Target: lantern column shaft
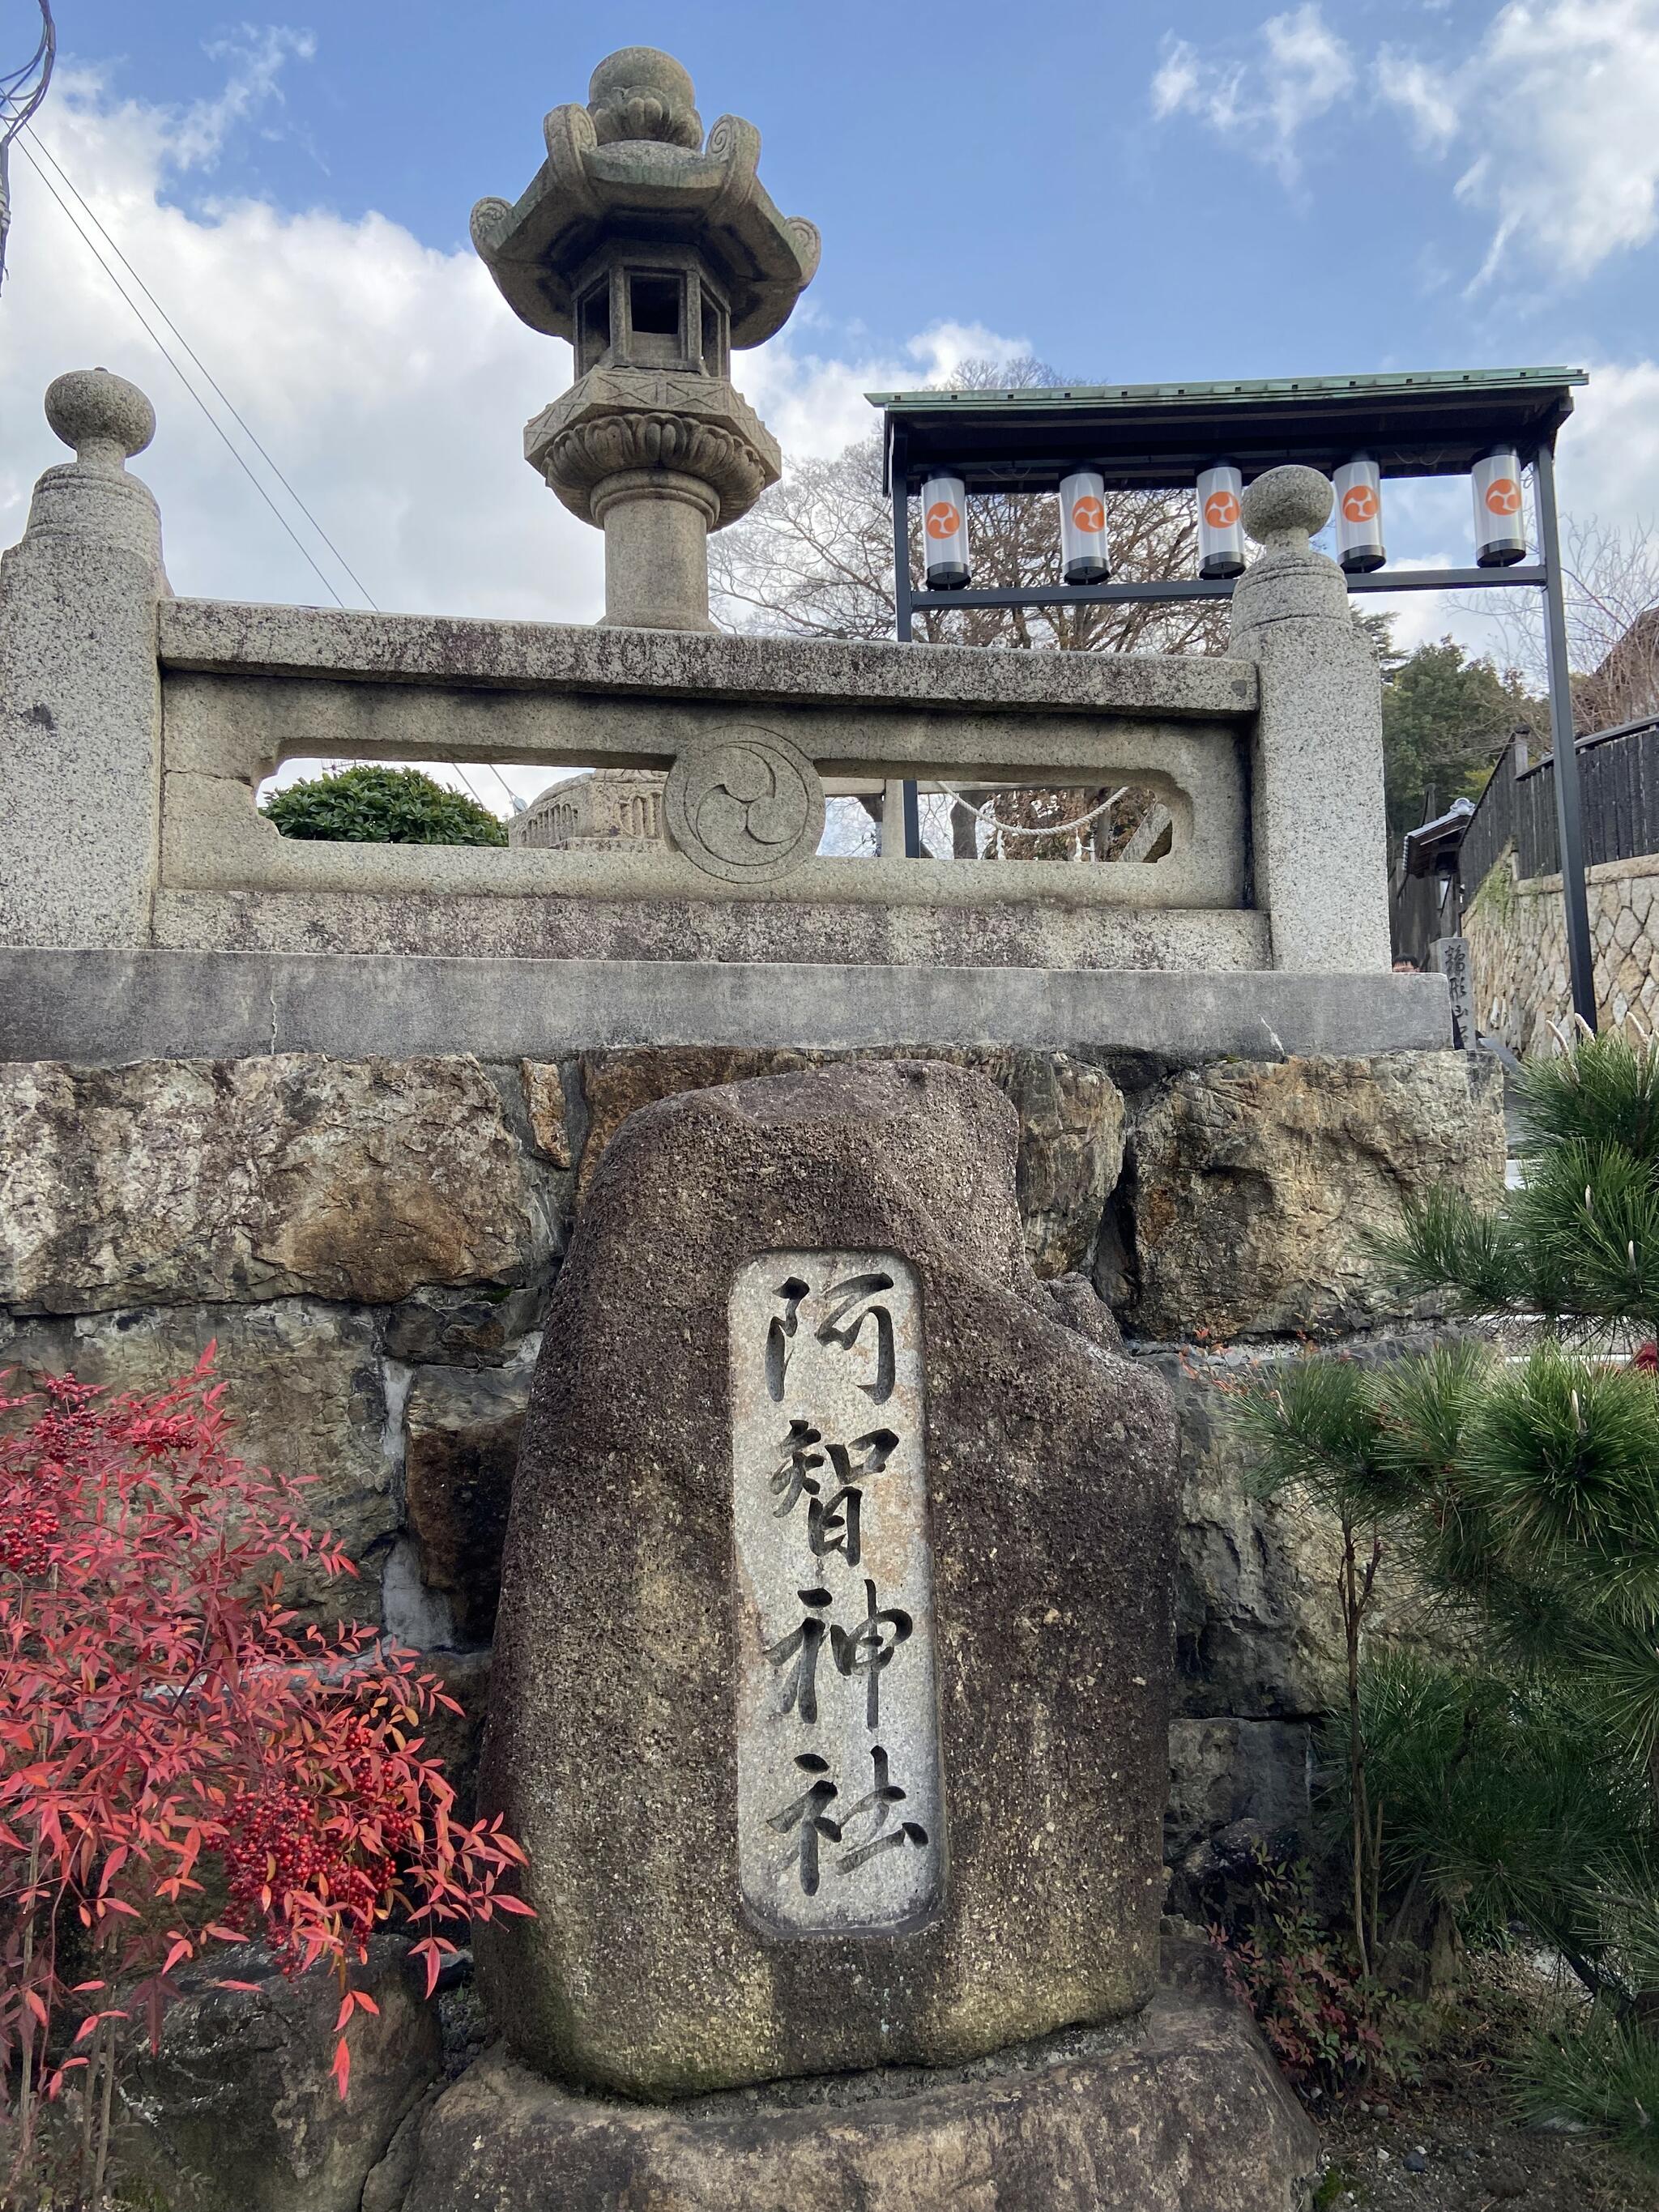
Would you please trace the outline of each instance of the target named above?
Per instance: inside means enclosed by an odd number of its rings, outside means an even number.
[[[719,505],[696,479],[641,471],[637,477],[611,478],[592,504],[605,532],[606,626],[711,630],[707,539]]]

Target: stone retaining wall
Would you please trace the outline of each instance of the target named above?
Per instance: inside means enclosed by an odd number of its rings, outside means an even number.
[[[1480,1029],[1520,1054],[1554,1048],[1549,1025],[1571,1021],[1572,1010],[1567,973],[1560,875],[1516,879],[1512,854],[1505,852],[1488,872],[1465,914],[1462,932],[1468,945],[1475,1015]],[[1601,1023],[1622,1024],[1632,1011],[1651,1025],[1659,1019],[1659,854],[1599,864],[1587,871],[1588,906],[1594,946],[1596,998]]]
[[[370,1619],[433,1656],[473,1717],[450,1747],[465,1781],[486,1686],[505,1514],[544,1309],[571,1226],[606,1144],[635,1108],[684,1090],[804,1066],[838,1054],[654,1047],[494,1065],[464,1057],[347,1060],[304,1054],[92,1067],[54,1062],[0,1063],[0,1366],[142,1389],[179,1373],[214,1340],[247,1458],[316,1475],[314,1512],[343,1536],[362,1578],[297,1588],[305,1605]],[[1241,1817],[1293,1827],[1305,1810],[1309,1722],[1329,1702],[1340,1669],[1330,1533],[1299,1506],[1250,1502],[1212,1375],[1223,1337],[1286,1357],[1302,1330],[1331,1340],[1397,1323],[1354,1261],[1354,1232],[1438,1182],[1480,1190],[1502,1175],[1502,1124],[1493,1064],[1448,1052],[1224,1062],[1178,1071],[1127,1056],[966,1048],[876,1054],[947,1059],[981,1068],[1020,1114],[1019,1197],[1036,1272],[1098,1287],[1178,1391],[1186,1466],[1170,1845],[1181,1857]]]

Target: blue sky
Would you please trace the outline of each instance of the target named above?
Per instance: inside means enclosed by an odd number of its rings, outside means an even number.
[[[849,0],[836,7],[494,4],[349,0],[311,19],[298,15],[277,90],[229,135],[212,171],[174,181],[185,205],[243,193],[356,219],[378,210],[443,251],[463,246],[470,202],[485,191],[516,194],[534,167],[544,109],[583,94],[592,62],[623,42],[665,45],[695,71],[705,123],[728,108],[760,123],[765,179],[781,206],[811,215],[826,234],[824,264],[810,300],[815,324],[897,343],[933,321],[974,322],[1024,336],[1066,374],[1132,380],[1626,356],[1652,350],[1659,269],[1653,248],[1615,250],[1588,270],[1523,227],[1492,278],[1475,285],[1498,224],[1492,195],[1456,196],[1456,179],[1489,144],[1484,134],[1425,149],[1410,107],[1382,90],[1379,50],[1449,81],[1508,10],[1496,1],[1345,0],[1322,11],[1191,0],[1174,9],[1109,4],[1075,14],[1063,35],[981,0],[912,20],[915,46],[894,40],[907,11]],[[60,10],[64,59],[106,70],[111,91],[149,102],[212,101],[258,33],[194,0],[134,9],[113,0],[66,0]],[[1242,104],[1274,94],[1263,24],[1322,24],[1353,71],[1352,89],[1328,97],[1326,82],[1289,67],[1288,108],[1224,128],[1192,104],[1158,120],[1152,91],[1180,44],[1201,71],[1243,71]],[[1637,30],[1650,9],[1577,9]],[[1558,96],[1573,99],[1572,57],[1564,40]],[[1513,140],[1498,143],[1497,164],[1529,158]]]
[[[1596,380],[1561,447],[1564,499],[1619,527],[1659,516],[1659,0],[1232,0],[1037,12],[963,0],[946,13],[874,6],[527,5],[527,0],[354,0],[249,21],[197,0],[58,0],[62,63],[40,133],[384,606],[587,620],[599,611],[599,538],[560,512],[520,459],[520,426],[568,380],[568,353],[515,325],[465,244],[471,201],[521,191],[539,161],[544,111],[584,94],[592,64],[619,44],[663,44],[692,69],[705,125],[730,109],[760,125],[763,179],[783,210],[811,216],[825,237],[822,271],[787,332],[735,364],[737,378],[791,453],[831,453],[868,424],[863,387],[922,382],[968,353],[1031,349],[1073,378],[1122,380],[1563,362],[1590,367]],[[16,534],[33,476],[57,455],[37,400],[51,374],[96,359],[137,378],[155,398],[162,428],[140,467],[161,497],[175,587],[223,596],[320,599],[325,593],[21,161],[0,316],[0,538]],[[1401,491],[1389,507],[1392,550],[1419,563],[1464,556],[1462,486]],[[1463,612],[1415,600],[1404,619],[1411,635],[1474,627]],[[15,45],[28,11],[5,0]]]

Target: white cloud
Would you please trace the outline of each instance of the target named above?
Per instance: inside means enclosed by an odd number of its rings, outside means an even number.
[[[279,26],[243,27],[240,34],[215,40],[204,49],[210,58],[232,63],[231,71],[221,92],[210,100],[199,100],[181,110],[171,141],[172,159],[179,168],[211,167],[234,128],[264,108],[283,104],[282,72],[289,58],[312,59],[316,51],[313,33]]]
[[[356,221],[226,197],[189,209],[170,198],[185,172],[199,185],[235,131],[270,127],[283,69],[309,52],[299,33],[245,33],[215,98],[180,109],[114,100],[96,74],[60,70],[40,137],[382,608],[585,623],[603,608],[602,538],[568,515],[523,462],[521,425],[569,381],[570,353],[517,322],[471,250],[439,252],[376,213]],[[139,383],[156,404],[158,436],[134,465],[161,501],[169,577],[180,594],[327,604],[327,593],[146,335],[31,165],[13,150],[15,211],[3,309],[8,337],[0,371],[0,544],[21,533],[33,477],[64,457],[40,413],[44,386],[64,369],[101,363]],[[1012,356],[1024,345],[974,325],[939,324],[896,356],[835,343],[835,333],[803,318],[799,331],[738,358],[738,380],[790,453],[831,454],[875,425],[864,390],[923,384],[969,356]],[[362,604],[351,584],[275,486],[271,492],[347,602]]]
[[[1659,0],[1511,0],[1455,83],[1461,126],[1454,147],[1468,162],[1455,186],[1460,198],[1494,219],[1491,246],[1477,282],[1491,278],[1513,242],[1546,267],[1583,276],[1615,252],[1646,245],[1659,226]]]
[[[1295,143],[1298,132],[1353,90],[1356,71],[1350,48],[1328,25],[1316,0],[1267,20],[1260,31],[1260,51],[1243,60],[1214,61],[1202,56],[1189,40],[1167,36],[1151,91],[1155,119],[1189,112],[1224,137],[1238,140],[1248,152],[1275,167],[1288,183],[1300,173]]]
[[[1382,99],[1402,110],[1412,125],[1419,145],[1433,154],[1443,151],[1455,136],[1459,123],[1459,105],[1451,94],[1444,73],[1417,58],[1383,48],[1377,58],[1376,84]]]
[[[1588,274],[1613,255],[1647,245],[1659,227],[1659,0],[1508,0],[1471,43],[1449,52],[1449,24],[1469,21],[1443,12],[1436,50],[1428,53],[1389,44],[1360,56],[1330,27],[1316,3],[1268,19],[1244,59],[1230,46],[1212,58],[1184,39],[1168,38],[1150,90],[1156,119],[1185,112],[1275,167],[1288,185],[1299,174],[1297,134],[1341,101],[1371,100],[1401,112],[1424,156],[1456,161],[1455,197],[1490,224],[1489,245],[1472,283],[1492,282],[1513,253],[1547,272],[1573,279]]]
[[[216,100],[184,112],[111,100],[94,76],[60,77],[40,137],[383,607],[582,619],[599,611],[599,538],[568,516],[524,465],[520,425],[568,379],[568,353],[518,325],[471,253],[437,253],[378,214],[349,222],[325,212],[287,213],[259,200],[220,200],[200,214],[168,201],[180,167],[207,167],[227,131],[244,126],[289,47]],[[10,343],[0,362],[0,537],[21,528],[33,475],[61,455],[40,413],[44,386],[62,369],[100,362],[130,377],[152,395],[160,423],[155,446],[135,464],[161,500],[170,577],[181,593],[317,601],[325,594],[30,165],[14,152],[15,215],[4,302]],[[358,596],[296,515],[295,526],[347,599]]]
[[[1308,3],[1292,13],[1270,18],[1263,28],[1270,77],[1270,113],[1284,127],[1291,128],[1307,114],[1322,112],[1353,87],[1355,71],[1349,49],[1325,24],[1319,6]]]
[[[1659,362],[1646,360],[1632,364],[1590,363],[1589,386],[1577,395],[1575,414],[1564,430],[1559,441],[1558,471],[1563,509],[1582,515],[1595,514],[1610,526],[1659,527]]]

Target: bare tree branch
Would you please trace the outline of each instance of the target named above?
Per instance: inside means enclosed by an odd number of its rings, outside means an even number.
[[[763,633],[871,640],[892,638],[896,624],[890,507],[881,489],[881,440],[874,433],[832,459],[798,462],[744,520],[710,539],[711,594],[718,617],[734,628]],[[1216,653],[1224,648],[1226,605],[1203,600],[1182,604],[920,611],[917,625],[923,641],[1036,651]],[[1109,796],[1104,787],[995,793],[992,811],[1005,828],[989,833],[989,851],[979,852],[982,823],[949,799],[930,803],[927,826],[959,857],[1109,859],[1127,842],[1153,798],[1139,788],[1122,796],[1107,817],[1080,830],[1071,827]],[[992,588],[1036,587],[1057,579],[1060,562],[1058,507],[1051,498],[974,495],[968,501],[975,584]],[[1187,492],[1134,491],[1109,494],[1107,530],[1113,574],[1125,580],[1158,580],[1194,574],[1197,556],[1196,501]],[[950,388],[1002,390],[1054,386],[1061,380],[1040,362],[964,362]],[[924,571],[919,518],[911,516],[909,552],[913,578]]]
[[[1591,515],[1565,522],[1562,562],[1576,727],[1584,734],[1659,713],[1659,532],[1643,520],[1625,529]],[[1540,692],[1546,688],[1547,669],[1543,635],[1535,609],[1506,604],[1494,615],[1504,658]],[[1548,744],[1547,723],[1538,734]],[[1506,603],[1521,595],[1503,594]]]

